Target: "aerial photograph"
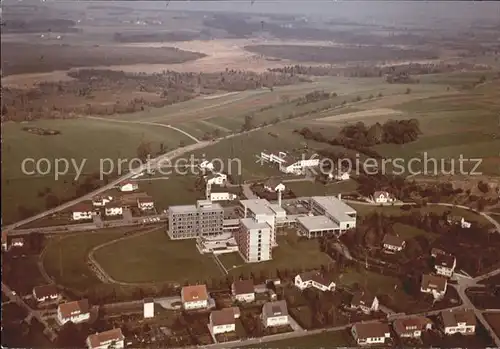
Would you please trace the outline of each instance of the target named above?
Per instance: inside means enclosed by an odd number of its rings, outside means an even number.
[[[2,278],[1,345],[5,348],[69,348],[74,349],[173,348],[177,349],[389,347],[394,348],[500,348],[500,1],[256,0],[124,0],[1,0],[1,272]]]

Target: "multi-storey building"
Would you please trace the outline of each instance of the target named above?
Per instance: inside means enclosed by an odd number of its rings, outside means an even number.
[[[213,203],[209,200],[198,200],[196,205],[191,205],[171,206],[168,211],[168,234],[171,239],[188,239],[206,236],[215,236],[223,233],[224,209],[217,203]]]
[[[265,222],[260,223],[251,218],[244,218],[240,220],[240,230],[235,234],[240,253],[247,263],[266,261],[272,259],[271,228],[269,224]]]
[[[276,246],[276,233],[275,233],[277,209],[273,210],[274,205],[271,205],[267,200],[263,199],[250,199],[248,200],[241,200],[240,204],[242,207],[244,214],[244,218],[249,218],[258,223],[266,223],[270,228],[270,242],[272,246]]]

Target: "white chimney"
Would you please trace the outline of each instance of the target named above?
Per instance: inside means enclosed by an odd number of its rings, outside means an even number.
[[[341,193],[339,193],[338,196],[338,200],[342,200],[341,195]]]
[[[282,194],[281,190],[279,191],[278,192],[278,206],[281,207],[282,205]]]

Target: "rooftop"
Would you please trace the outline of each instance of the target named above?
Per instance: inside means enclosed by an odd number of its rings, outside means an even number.
[[[357,307],[362,306],[371,307],[375,298],[375,296],[367,292],[362,291],[354,294],[351,304],[352,306]]]
[[[214,326],[227,325],[234,324],[235,322],[235,311],[231,308],[227,308],[225,309],[213,311],[212,312],[210,316],[211,320],[211,324]]]
[[[453,268],[456,261],[454,256],[447,254],[437,254],[435,258],[435,265],[447,268]]]
[[[385,337],[386,334],[390,334],[390,329],[388,323],[377,322],[372,323],[358,323],[353,326],[355,328],[358,338],[361,339],[376,338]]]
[[[279,316],[283,316],[288,315],[288,311],[286,302],[285,300],[281,300],[279,301],[269,302],[264,304],[262,311],[263,314],[266,314],[267,317]]]
[[[297,221],[304,226],[307,230],[311,231],[320,230],[324,230],[339,229],[339,225],[334,222],[326,216],[306,216],[297,218]]]
[[[259,214],[274,215],[274,214],[273,210],[269,207],[270,203],[265,199],[249,199],[247,200],[242,200],[240,201],[241,205],[242,205],[257,215]]]
[[[254,219],[250,218],[244,218],[240,220],[241,224],[243,224],[247,230],[262,229],[268,229],[270,228],[269,224],[265,223],[266,222],[260,223],[256,222]]]
[[[428,274],[424,274],[422,277],[421,287],[424,289],[431,289],[443,292],[445,291],[447,283],[447,279],[444,277]]]
[[[343,221],[349,221],[353,219],[347,215],[350,214],[356,214],[356,210],[346,204],[341,200],[334,196],[315,196],[310,199],[318,205],[323,208],[324,211],[330,215]]]
[[[50,296],[58,295],[59,293],[56,285],[54,284],[49,284],[47,285],[35,286],[33,290],[35,295],[37,299],[44,298]]]
[[[97,348],[107,344],[113,341],[117,341],[125,339],[120,328],[116,328],[111,330],[94,334],[88,336],[88,340],[90,345],[90,349],[95,348]]]
[[[432,325],[432,321],[426,317],[420,316],[412,316],[414,317],[396,319],[393,324],[394,329],[396,333],[400,336],[409,332],[413,332],[415,328],[419,330],[424,330],[428,324]]]
[[[174,206],[171,206],[169,207],[169,211],[175,214],[182,213],[193,213],[197,212],[197,209],[195,205],[178,205]]]
[[[238,295],[245,294],[254,293],[254,287],[253,280],[237,280],[233,282],[234,295]]]
[[[404,246],[405,240],[400,237],[396,235],[388,234],[386,234],[383,239],[383,243],[384,245],[386,244],[391,246],[402,247]]]
[[[87,299],[82,299],[84,300],[75,301],[59,304],[59,308],[62,316],[64,318],[68,318],[72,316],[72,314],[80,314],[87,313],[90,311],[90,307]]]
[[[441,314],[443,321],[444,327],[453,327],[458,325],[458,323],[465,323],[469,326],[475,326],[477,322],[473,309],[459,309],[457,310],[453,310],[443,311]]]
[[[277,204],[270,204],[269,207],[276,215],[286,215],[286,210]]]

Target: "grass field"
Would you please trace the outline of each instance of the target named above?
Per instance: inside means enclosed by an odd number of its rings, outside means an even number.
[[[318,268],[322,265],[326,265],[332,262],[330,258],[319,250],[319,245],[317,240],[305,240],[299,241],[297,236],[290,235],[286,236],[277,236],[278,247],[274,248],[272,252],[272,260],[266,262],[245,264],[240,267],[231,269],[228,273],[235,276],[243,275],[248,276],[252,273],[266,272],[269,276],[276,274],[276,269],[301,269]],[[230,259],[226,265],[224,261],[225,268],[229,269],[233,267],[235,259]]]
[[[320,333],[321,334],[310,335],[297,338],[288,339],[264,343],[258,345],[247,346],[242,348],[274,348],[278,349],[299,348],[316,348],[353,347],[354,342],[350,333],[348,330],[340,330],[340,331]]]
[[[493,329],[493,331],[498,335],[496,336],[500,336],[500,313],[485,313],[484,315],[490,325]]]
[[[346,193],[354,191],[357,189],[357,183],[353,180],[341,181],[343,182],[332,183],[327,185],[317,182],[315,183],[307,181],[299,182],[293,182],[285,183],[286,187],[294,192],[297,197],[305,196],[324,195],[336,195],[340,193]]]
[[[196,248],[194,240],[173,241],[168,238],[163,228],[153,232],[123,240],[97,250],[94,254],[96,260],[110,276],[119,281],[132,283],[147,282],[172,282],[181,284],[186,281],[195,282],[202,282],[213,277],[221,277],[222,273],[210,255],[201,255]]]
[[[137,157],[137,148],[141,142],[150,142],[152,150],[156,152],[160,149],[160,142],[170,149],[178,147],[180,140],[189,145],[193,141],[179,132],[167,128],[132,124],[116,123],[86,119],[75,119],[71,120],[57,120],[39,121],[21,124],[9,123],[2,124],[2,217],[4,222],[11,222],[19,219],[18,205],[22,205],[39,212],[45,208],[45,199],[37,194],[48,187],[60,198],[74,195],[75,189],[73,181],[77,172],[71,162],[73,158],[78,167],[83,163],[82,174],[99,173],[100,159],[111,159],[117,168],[118,159],[131,159]],[[41,159],[45,158],[51,161],[52,169],[48,174],[35,176],[23,174],[21,164],[25,158]],[[54,160],[65,158],[70,163],[67,175],[60,178],[56,181],[54,175]],[[29,126],[61,131],[61,135],[47,136],[34,135],[21,129]],[[28,163],[26,170],[33,171],[33,163]],[[127,170],[129,162],[124,162],[122,168]],[[45,172],[45,166],[40,169]],[[137,166],[137,162],[131,166]]]
[[[112,240],[122,237],[127,231],[131,231],[131,228],[123,228],[121,229],[109,229],[86,233],[80,233],[73,235],[54,237],[47,247],[43,259],[43,265],[46,271],[57,283],[67,287],[79,290],[85,290],[102,283],[89,268],[87,264],[87,257],[92,248]]]

